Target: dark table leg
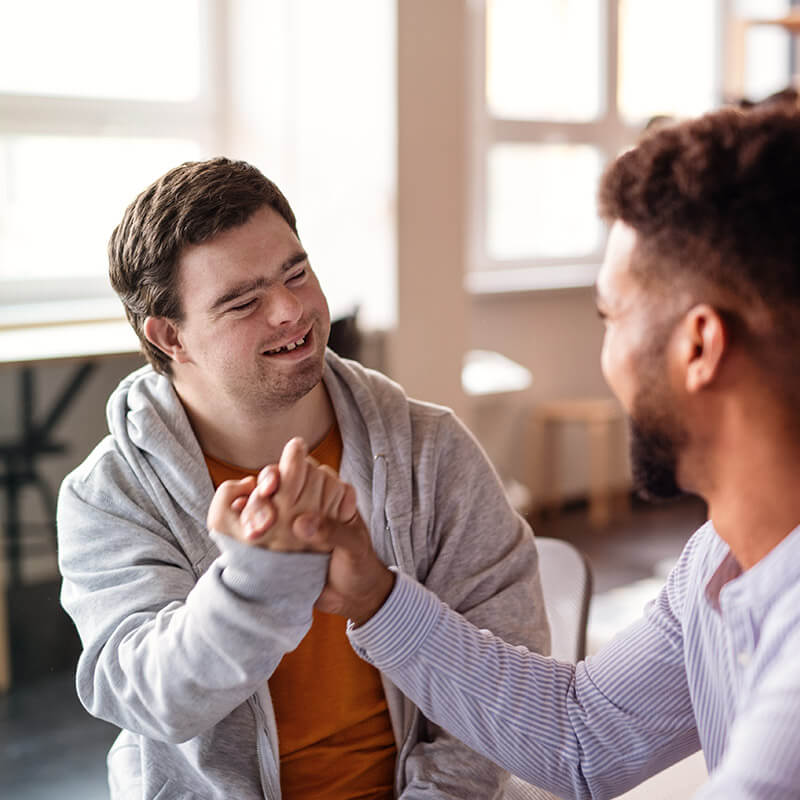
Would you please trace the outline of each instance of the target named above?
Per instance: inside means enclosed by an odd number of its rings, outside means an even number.
[[[53,493],[38,470],[37,459],[43,454],[65,452],[66,446],[53,440],[51,434],[73,402],[95,368],[95,364],[89,361],[81,364],[76,368],[45,414],[41,423],[37,423],[34,411],[36,399],[35,375],[32,367],[21,367],[19,377],[19,410],[20,432],[17,438],[0,446],[0,452],[5,462],[5,474],[2,478],[7,497],[6,512],[6,531],[9,566],[9,587],[19,586],[21,579],[21,524],[19,510],[20,491],[26,484],[32,484],[38,489],[55,534],[56,506]]]

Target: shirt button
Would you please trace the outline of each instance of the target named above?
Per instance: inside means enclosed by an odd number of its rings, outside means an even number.
[[[743,651],[737,654],[736,659],[739,666],[745,668],[750,664],[751,658],[751,654],[745,651]]]

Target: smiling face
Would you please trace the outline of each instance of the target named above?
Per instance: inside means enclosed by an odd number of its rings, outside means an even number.
[[[232,228],[201,244],[186,247],[179,261],[179,293],[184,319],[173,324],[175,345],[171,353],[175,385],[184,400],[188,397],[195,410],[208,415],[239,410],[247,414],[271,413],[289,408],[320,384],[330,322],[327,303],[300,241],[283,218],[268,205],[255,212],[245,224]]]
[[[611,228],[605,259],[597,280],[597,307],[605,326],[601,363],[604,376],[629,416],[631,435],[631,457],[634,485],[643,495],[653,499],[665,499],[679,494],[678,476],[680,456],[688,440],[670,380],[667,354],[671,335],[676,320],[675,303],[667,298],[654,298],[631,270],[631,261],[636,244],[636,232],[618,220]]]

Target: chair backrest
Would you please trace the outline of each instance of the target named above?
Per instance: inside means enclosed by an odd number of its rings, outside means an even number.
[[[569,542],[553,538],[536,536],[536,541],[539,558],[539,568],[546,608],[551,629],[551,654],[557,659],[574,663],[584,658],[586,649],[586,637],[589,607],[592,590],[592,573],[588,561],[581,551]]]
[[[584,554],[569,542],[553,538],[536,536],[536,541],[539,558],[539,568],[546,609],[551,629],[551,654],[557,659],[574,663],[582,659],[585,655],[588,614],[592,590],[592,575],[590,565]],[[512,775],[502,796],[504,800],[559,800],[556,796],[545,790],[527,783]],[[530,700],[535,704],[535,697]]]

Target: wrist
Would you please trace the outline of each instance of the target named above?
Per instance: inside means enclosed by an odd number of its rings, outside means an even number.
[[[364,599],[363,603],[356,613],[351,615],[350,619],[354,627],[358,627],[371,619],[380,609],[386,601],[394,588],[396,577],[395,573],[385,567],[381,570],[379,580],[377,580],[374,588]]]

